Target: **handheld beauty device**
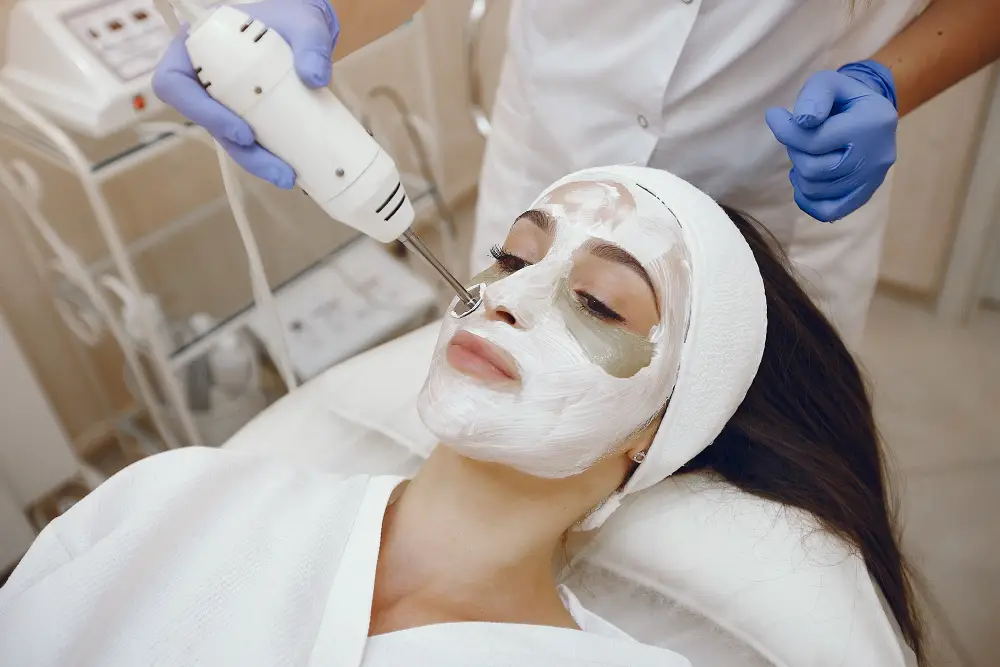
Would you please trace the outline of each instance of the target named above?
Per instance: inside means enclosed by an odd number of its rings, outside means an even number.
[[[299,186],[331,217],[383,243],[397,239],[424,258],[458,294],[459,302],[450,314],[461,318],[476,310],[482,302],[481,285],[467,290],[410,229],[415,215],[393,160],[328,88],[310,89],[299,78],[294,69],[292,49],[278,33],[234,7],[224,5],[201,14],[192,26],[185,44],[200,81],[210,95],[244,119],[252,127],[259,143],[294,168]]]

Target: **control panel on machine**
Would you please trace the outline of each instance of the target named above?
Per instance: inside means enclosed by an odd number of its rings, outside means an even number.
[[[111,0],[102,4],[82,7],[63,16],[63,21],[76,38],[86,45],[102,63],[124,83],[149,75],[152,71],[173,35],[161,16],[152,6],[151,0]]]
[[[6,64],[0,72],[0,79],[17,94],[63,127],[94,137],[102,137],[124,129],[164,106],[152,92],[151,81],[155,66],[172,38],[171,30],[151,0],[18,0],[12,8],[8,26]]]

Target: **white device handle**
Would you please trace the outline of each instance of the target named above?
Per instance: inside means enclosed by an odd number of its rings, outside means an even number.
[[[309,89],[295,72],[291,47],[273,30],[232,6],[222,6],[207,14],[193,27],[185,43],[196,72],[209,94],[249,123],[261,145],[292,166],[300,186],[330,216],[384,243],[394,240],[410,227],[414,218],[413,206],[406,197],[395,163],[328,88]]]

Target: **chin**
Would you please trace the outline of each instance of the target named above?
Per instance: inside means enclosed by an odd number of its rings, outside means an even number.
[[[459,384],[444,380],[438,375],[439,369],[432,369],[418,395],[417,402],[417,409],[418,415],[427,429],[441,441],[447,441],[461,435],[463,431],[468,429],[474,416],[474,409],[466,408],[469,414],[467,418],[462,418],[455,401],[443,401],[442,398],[463,390]]]
[[[511,401],[510,390],[499,389],[463,374],[453,368],[443,358],[434,361],[417,399],[418,416],[430,432],[442,441],[463,441],[474,437],[484,424],[495,424],[497,414],[506,412],[504,407]]]

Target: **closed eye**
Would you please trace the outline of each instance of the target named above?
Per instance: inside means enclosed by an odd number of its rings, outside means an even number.
[[[579,306],[593,316],[604,321],[620,323],[626,319],[594,296],[582,290],[575,292]],[[499,268],[505,275],[510,275],[532,264],[519,257],[508,252],[498,245],[494,245],[489,251]]]
[[[619,314],[595,297],[584,291],[575,292],[581,306],[591,314],[601,320],[612,322],[624,322],[624,317]]]
[[[505,275],[509,275],[530,265],[530,262],[508,252],[498,245],[495,245],[491,248],[490,253],[499,268]]]

